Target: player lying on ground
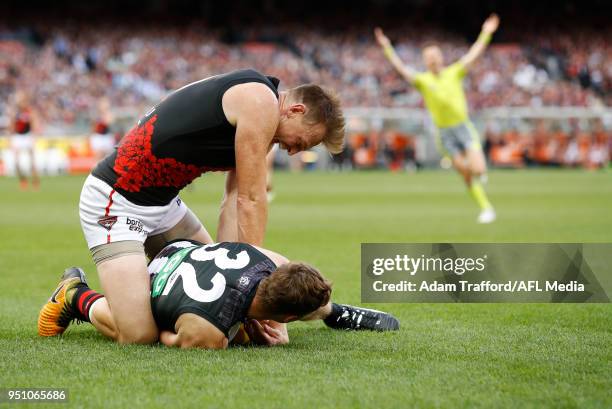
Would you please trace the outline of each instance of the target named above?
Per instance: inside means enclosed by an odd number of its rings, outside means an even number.
[[[199,347],[213,349],[225,348],[237,333],[241,323],[245,323],[245,328],[251,340],[260,344],[273,345],[287,343],[289,339],[284,323],[292,321],[322,319],[331,328],[355,330],[397,330],[400,323],[391,315],[378,311],[330,303],[331,286],[316,269],[305,264],[292,262],[277,253],[247,244],[226,242],[206,245],[193,241],[181,240],[169,244],[148,265],[151,285],[150,300],[155,321],[161,332],[160,341],[166,345],[184,347]],[[118,340],[119,333],[109,306],[109,300],[89,288],[82,270],[76,267],[66,270],[58,287],[39,313],[38,332],[43,336],[61,335],[74,319],[93,323],[98,331],[114,340]],[[237,339],[244,340],[245,334],[241,333]]]
[[[499,24],[499,17],[493,13],[483,24],[481,33],[466,55],[456,62],[445,68],[442,50],[436,45],[427,45],[421,53],[428,72],[419,72],[403,63],[396,53],[390,41],[379,27],[375,31],[376,40],[395,69],[422,94],[426,107],[430,113],[437,129],[436,142],[451,157],[454,168],[461,174],[472,196],[481,209],[478,219],[479,223],[489,223],[495,220],[496,214],[480,182],[486,180],[486,162],[481,147],[479,136],[468,116],[467,102],[462,86],[462,81],[469,69],[484,52]]]
[[[344,121],[339,101],[333,93],[313,84],[305,85],[283,91],[278,90],[279,80],[249,69],[215,76],[192,83],[171,93],[142,117],[136,126],[126,134],[115,150],[97,165],[83,185],[79,206],[80,222],[116,326],[117,338],[121,343],[150,343],[157,340],[158,333],[150,307],[147,256],[153,257],[171,240],[179,238],[192,239],[206,244],[214,242],[201,222],[179,197],[179,192],[204,172],[215,170],[228,170],[225,192],[220,214],[217,241],[235,241],[262,245],[267,220],[266,155],[274,142],[291,155],[323,143],[331,153],[342,150],[344,135]]]

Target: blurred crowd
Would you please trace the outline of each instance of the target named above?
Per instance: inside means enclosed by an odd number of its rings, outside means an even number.
[[[551,123],[544,120],[539,120],[527,129],[520,130],[515,127],[505,130],[498,129],[494,126],[489,126],[486,131],[484,149],[490,163],[495,166],[517,168],[534,165],[560,167],[582,167],[588,169],[598,169],[607,167],[612,156],[612,138],[599,121],[595,121],[587,127],[583,127],[574,122],[568,129],[563,127],[558,123]]]
[[[560,167],[579,167],[592,170],[607,168],[612,158],[612,135],[604,127],[600,120],[580,121],[572,120],[541,120],[522,122],[520,126],[512,125],[503,128],[497,121],[489,121],[484,132],[483,150],[490,165],[495,167],[518,168],[533,166]],[[348,134],[346,150],[333,158],[333,165],[339,169],[370,168],[387,168],[391,170],[404,170],[411,171],[426,165],[433,158],[417,148],[419,141],[423,142],[428,140],[420,135],[388,129],[379,131],[359,132]]]
[[[108,99],[114,112],[130,112],[138,116],[168,92],[193,81],[238,68],[253,67],[281,79],[281,86],[289,87],[308,82],[320,83],[333,88],[340,94],[345,106],[390,107],[422,107],[419,94],[395,73],[375,44],[369,28],[352,28],[332,33],[293,24],[278,24],[273,27],[257,26],[235,33],[191,23],[181,26],[154,25],[146,27],[123,24],[99,24],[95,26],[74,22],[55,26],[49,25],[17,30],[0,27],[0,118],[5,114],[17,89],[26,93],[46,132],[60,132],[68,127],[88,127],[96,118],[100,98]],[[612,46],[610,41],[612,29],[602,32],[524,34],[521,43],[493,44],[467,77],[465,86],[471,109],[501,106],[586,106],[609,105],[612,100]],[[412,25],[408,28],[391,29],[388,33],[403,60],[419,69],[423,69],[420,59],[420,49],[425,42],[435,41],[440,44],[448,63],[456,60],[468,50],[470,44],[462,37],[428,26]]]

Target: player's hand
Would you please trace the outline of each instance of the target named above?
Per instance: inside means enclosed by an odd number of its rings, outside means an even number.
[[[267,320],[258,321],[256,320],[249,320],[245,325],[245,329],[249,336],[252,342],[261,345],[271,346],[287,344],[289,340],[288,334],[286,330],[286,325]]]
[[[499,25],[499,18],[497,14],[493,13],[487,18],[483,24],[482,29],[482,31],[489,34],[493,34],[497,29]]]
[[[388,37],[384,34],[383,30],[379,27],[375,28],[374,33],[376,40],[380,46],[384,48],[392,45]]]
[[[159,341],[163,344],[170,347],[173,346],[177,346],[178,340],[178,336],[176,333],[169,331],[165,331],[165,330],[160,333]]]

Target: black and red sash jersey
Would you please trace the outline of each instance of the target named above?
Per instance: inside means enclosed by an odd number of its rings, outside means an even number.
[[[27,107],[26,109],[20,110],[15,117],[14,125],[15,133],[21,135],[28,134],[31,130],[31,112]]]
[[[103,120],[97,120],[94,124],[92,129],[95,134],[104,135],[109,133],[110,132],[110,128],[108,124]]]
[[[124,136],[114,151],[95,166],[92,175],[106,182],[134,204],[148,206],[162,206],[167,204],[189,183],[206,171],[235,169],[235,127],[228,122],[222,107],[222,98],[226,90],[235,85],[243,83],[256,82],[266,84],[278,96],[278,79],[266,76],[252,69],[245,69],[207,78],[190,84],[171,93],[141,118],[136,126]]]

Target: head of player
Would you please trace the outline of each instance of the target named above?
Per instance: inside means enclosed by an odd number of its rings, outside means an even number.
[[[440,48],[437,44],[431,43],[425,45],[422,50],[422,55],[423,61],[428,71],[437,74],[444,68],[444,57],[442,52]]]
[[[329,303],[331,295],[331,283],[325,279],[317,269],[305,263],[289,262],[280,266],[271,274],[260,282],[248,312],[249,318],[260,319],[268,319],[284,323],[299,320],[314,312]]]
[[[281,149],[285,150],[291,155],[312,148],[322,142],[330,153],[338,153],[342,151],[344,142],[344,130],[345,122],[339,98],[331,91],[314,84],[306,84],[281,93],[280,104],[280,121],[273,142],[279,143]]]

